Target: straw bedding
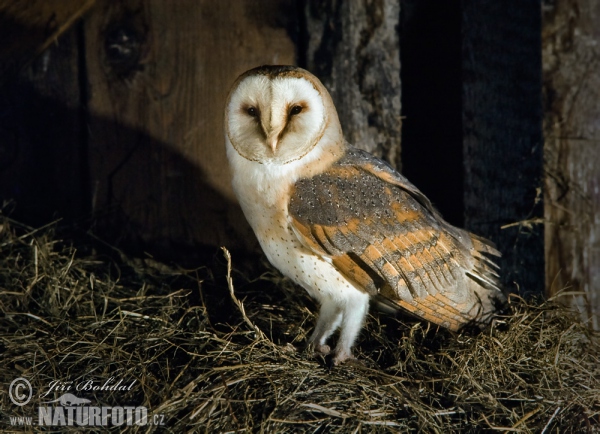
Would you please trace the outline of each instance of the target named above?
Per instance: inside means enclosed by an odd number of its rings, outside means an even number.
[[[328,359],[311,355],[302,347],[315,322],[316,305],[301,291],[257,258],[231,257],[227,251],[212,253],[191,267],[163,263],[145,255],[128,255],[89,236],[73,238],[53,226],[35,230],[0,216],[0,362],[1,392],[0,429],[10,430],[9,415],[36,415],[41,393],[53,381],[105,380],[111,377],[136,381],[130,390],[77,392],[98,406],[133,405],[148,407],[149,415],[161,415],[162,426],[130,426],[131,432],[326,432],[330,433],[405,432],[451,433],[455,432],[600,433],[600,345],[597,336],[567,308],[551,301],[533,302],[511,297],[512,314],[481,334],[453,333],[413,320],[372,312],[356,346],[357,360],[339,367],[331,367]],[[20,408],[11,404],[6,388],[16,377],[26,377],[34,388],[33,402]],[[80,431],[81,427],[61,427],[61,432]],[[85,428],[85,432],[102,431],[106,428]],[[61,395],[58,391],[47,396],[51,400]],[[107,427],[120,432],[123,427]]]

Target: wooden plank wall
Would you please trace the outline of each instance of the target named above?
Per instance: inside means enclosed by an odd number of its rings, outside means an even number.
[[[15,197],[23,217],[39,214],[39,221],[47,220],[54,214],[68,217],[94,215],[95,230],[113,239],[128,238],[150,245],[205,244],[215,246],[226,244],[229,248],[255,246],[254,238],[233,197],[223,143],[222,114],[229,87],[238,74],[260,64],[299,64],[314,70],[330,88],[339,110],[347,137],[357,145],[399,164],[400,128],[400,95],[398,23],[400,6],[393,0],[366,2],[306,2],[286,0],[237,1],[183,0],[173,4],[157,0],[97,0],[79,27],[61,39],[61,47],[45,52],[41,58],[43,75],[23,78],[37,99],[36,80],[56,92],[45,115],[24,108],[19,119],[7,115],[4,123],[47,134],[59,127],[64,136],[50,135],[45,149],[43,140],[25,145],[21,163],[15,164],[6,172],[4,197]],[[58,84],[46,72],[69,65],[70,70],[56,76]],[[64,185],[46,175],[51,172],[64,175]],[[24,141],[29,133],[19,132],[15,141]],[[18,173],[27,174],[22,181],[14,182]],[[63,112],[69,119],[53,118]],[[65,52],[60,61],[54,52]],[[42,172],[46,177],[31,175]]]
[[[400,152],[401,134],[400,44],[399,37],[400,3],[396,0],[355,1],[318,0],[305,2],[301,17],[306,20],[304,38],[307,46],[300,45],[300,65],[317,75],[328,89],[335,103],[346,139],[353,145],[384,158],[397,168],[401,166]]]
[[[295,48],[284,12],[289,3],[267,0],[255,2],[195,0],[168,2],[161,0],[126,0],[117,2],[105,0],[98,2],[93,12],[85,19],[85,43],[87,75],[89,80],[88,110],[91,115],[89,122],[89,157],[94,210],[100,210],[112,205],[119,207],[122,222],[145,241],[155,244],[183,244],[198,243],[236,247],[246,246],[254,240],[233,196],[225,153],[222,123],[224,104],[230,85],[241,72],[261,64],[294,64],[296,59]],[[115,228],[116,220],[110,220],[109,227]]]
[[[596,0],[557,0],[545,2],[543,42],[544,90],[545,117],[544,121],[546,173],[545,208],[545,218],[547,222],[545,248],[546,254],[546,281],[550,296],[563,291],[563,300],[576,306],[592,323],[597,330],[600,326],[599,318],[600,314],[600,3]]]

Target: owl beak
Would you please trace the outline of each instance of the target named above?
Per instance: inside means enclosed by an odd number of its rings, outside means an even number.
[[[268,136],[267,142],[269,146],[272,150],[273,154],[277,153],[276,152],[279,140],[279,139],[278,135],[273,135],[269,137]]]

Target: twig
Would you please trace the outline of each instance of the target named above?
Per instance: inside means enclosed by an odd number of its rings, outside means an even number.
[[[558,406],[549,420],[546,424],[541,432],[541,434],[545,434],[546,431],[552,422],[555,418],[559,411],[560,411],[561,407],[559,405],[559,408]]]
[[[226,278],[231,298],[238,308],[242,315],[244,320],[249,327],[254,330],[258,337],[263,340],[269,341],[264,334],[247,316],[243,305],[241,301],[235,296],[233,284],[231,276],[232,264],[230,252],[224,247],[221,247],[227,260],[227,274]]]
[[[120,310],[121,313],[125,316],[144,319],[145,320],[150,320],[164,322],[162,323],[168,324],[168,322],[161,318],[151,317],[147,315],[140,314],[138,313],[125,310]]]
[[[492,425],[485,415],[486,414],[482,414],[482,416],[485,421],[491,430],[503,431],[508,432],[522,432],[522,430],[517,428],[501,426],[498,426]]]
[[[534,415],[538,413],[539,412],[541,408],[539,407],[531,411],[526,414],[518,421],[512,426],[513,429],[517,428]]]
[[[534,224],[544,224],[545,220],[542,218],[533,218],[531,219],[524,220],[516,222],[515,222],[501,226],[501,229],[505,229],[516,226],[523,226],[529,229],[532,229]]]
[[[341,418],[346,418],[350,416],[346,414],[333,409],[322,406],[318,404],[312,403],[305,403],[300,405],[303,407],[306,407],[320,412],[329,416]]]

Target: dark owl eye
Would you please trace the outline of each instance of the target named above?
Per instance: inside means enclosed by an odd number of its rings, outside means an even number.
[[[258,110],[254,107],[248,107],[247,110],[248,115],[253,116],[251,117],[256,117],[258,114]]]
[[[293,116],[298,114],[302,111],[303,107],[298,105],[297,105],[293,107],[292,108],[290,111],[290,115]]]

